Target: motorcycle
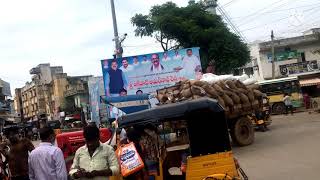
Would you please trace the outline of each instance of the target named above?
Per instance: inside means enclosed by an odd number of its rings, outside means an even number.
[[[253,113],[252,114],[252,115],[248,117],[250,118],[254,126],[259,130],[263,132],[267,131],[268,130],[267,126],[271,124],[272,120],[271,122],[270,111],[269,100],[266,96],[264,99],[263,97],[263,107],[261,111],[257,111]]]

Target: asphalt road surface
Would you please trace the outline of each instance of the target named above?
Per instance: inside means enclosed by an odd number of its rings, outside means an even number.
[[[270,131],[264,132],[255,132],[256,137],[254,144],[246,147],[233,147],[234,153],[240,164],[248,176],[250,180],[287,180],[320,179],[320,158],[319,154],[320,150],[320,114],[297,113],[292,116],[290,115],[287,116],[283,115],[272,116],[273,122],[270,127]]]

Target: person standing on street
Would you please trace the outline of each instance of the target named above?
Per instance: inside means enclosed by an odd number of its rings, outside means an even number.
[[[55,137],[54,130],[49,127],[44,127],[40,129],[40,136],[41,142],[38,147],[31,152],[29,158],[29,176],[30,180],[68,180],[66,167],[62,151],[57,147],[53,145],[55,141]]]
[[[293,108],[292,104],[291,97],[288,93],[285,93],[284,96],[283,100],[285,104],[286,108],[286,116],[288,114],[288,110],[290,109],[292,116],[293,114]]]
[[[34,147],[32,143],[29,139],[23,138],[25,139],[18,139],[18,137],[14,136],[13,136],[9,138],[9,139],[11,146],[11,147],[8,158],[9,160],[9,167],[11,175],[11,180],[29,180],[28,169],[28,158],[29,154],[34,148]]]
[[[100,133],[98,127],[94,125],[90,125],[85,127],[83,133],[85,140],[86,144],[78,149],[75,154],[74,160],[69,173],[73,178],[78,179],[84,180],[88,179],[99,180],[107,180],[109,176],[116,175],[119,173],[119,166],[118,161],[112,146],[105,144],[100,143]]]
[[[306,109],[309,109],[310,108],[310,104],[311,100],[309,95],[306,93],[304,93],[303,96],[304,104]]]
[[[8,151],[9,149],[7,143],[3,142],[0,145],[0,179],[7,180],[11,179],[10,178],[10,176],[8,164]]]

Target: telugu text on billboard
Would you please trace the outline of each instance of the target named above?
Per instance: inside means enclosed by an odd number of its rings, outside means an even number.
[[[139,94],[148,93],[153,93],[158,89],[169,86],[186,79],[199,79],[201,76],[201,66],[199,52],[199,48],[189,48],[187,49],[173,50],[160,53],[154,53],[115,59],[106,59],[101,61],[106,95],[115,97],[118,96]]]

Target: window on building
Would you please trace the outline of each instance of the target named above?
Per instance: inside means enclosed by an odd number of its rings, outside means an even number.
[[[304,62],[306,61],[305,57],[305,53],[303,52],[301,52],[301,61]]]
[[[297,92],[299,88],[299,87],[297,83],[299,82],[280,82],[282,83],[277,83],[265,85],[262,86],[262,92],[268,93],[266,94],[269,95],[277,95],[285,93],[287,93],[291,94],[293,92]]]
[[[285,51],[291,51],[291,48],[289,47],[285,47]]]

